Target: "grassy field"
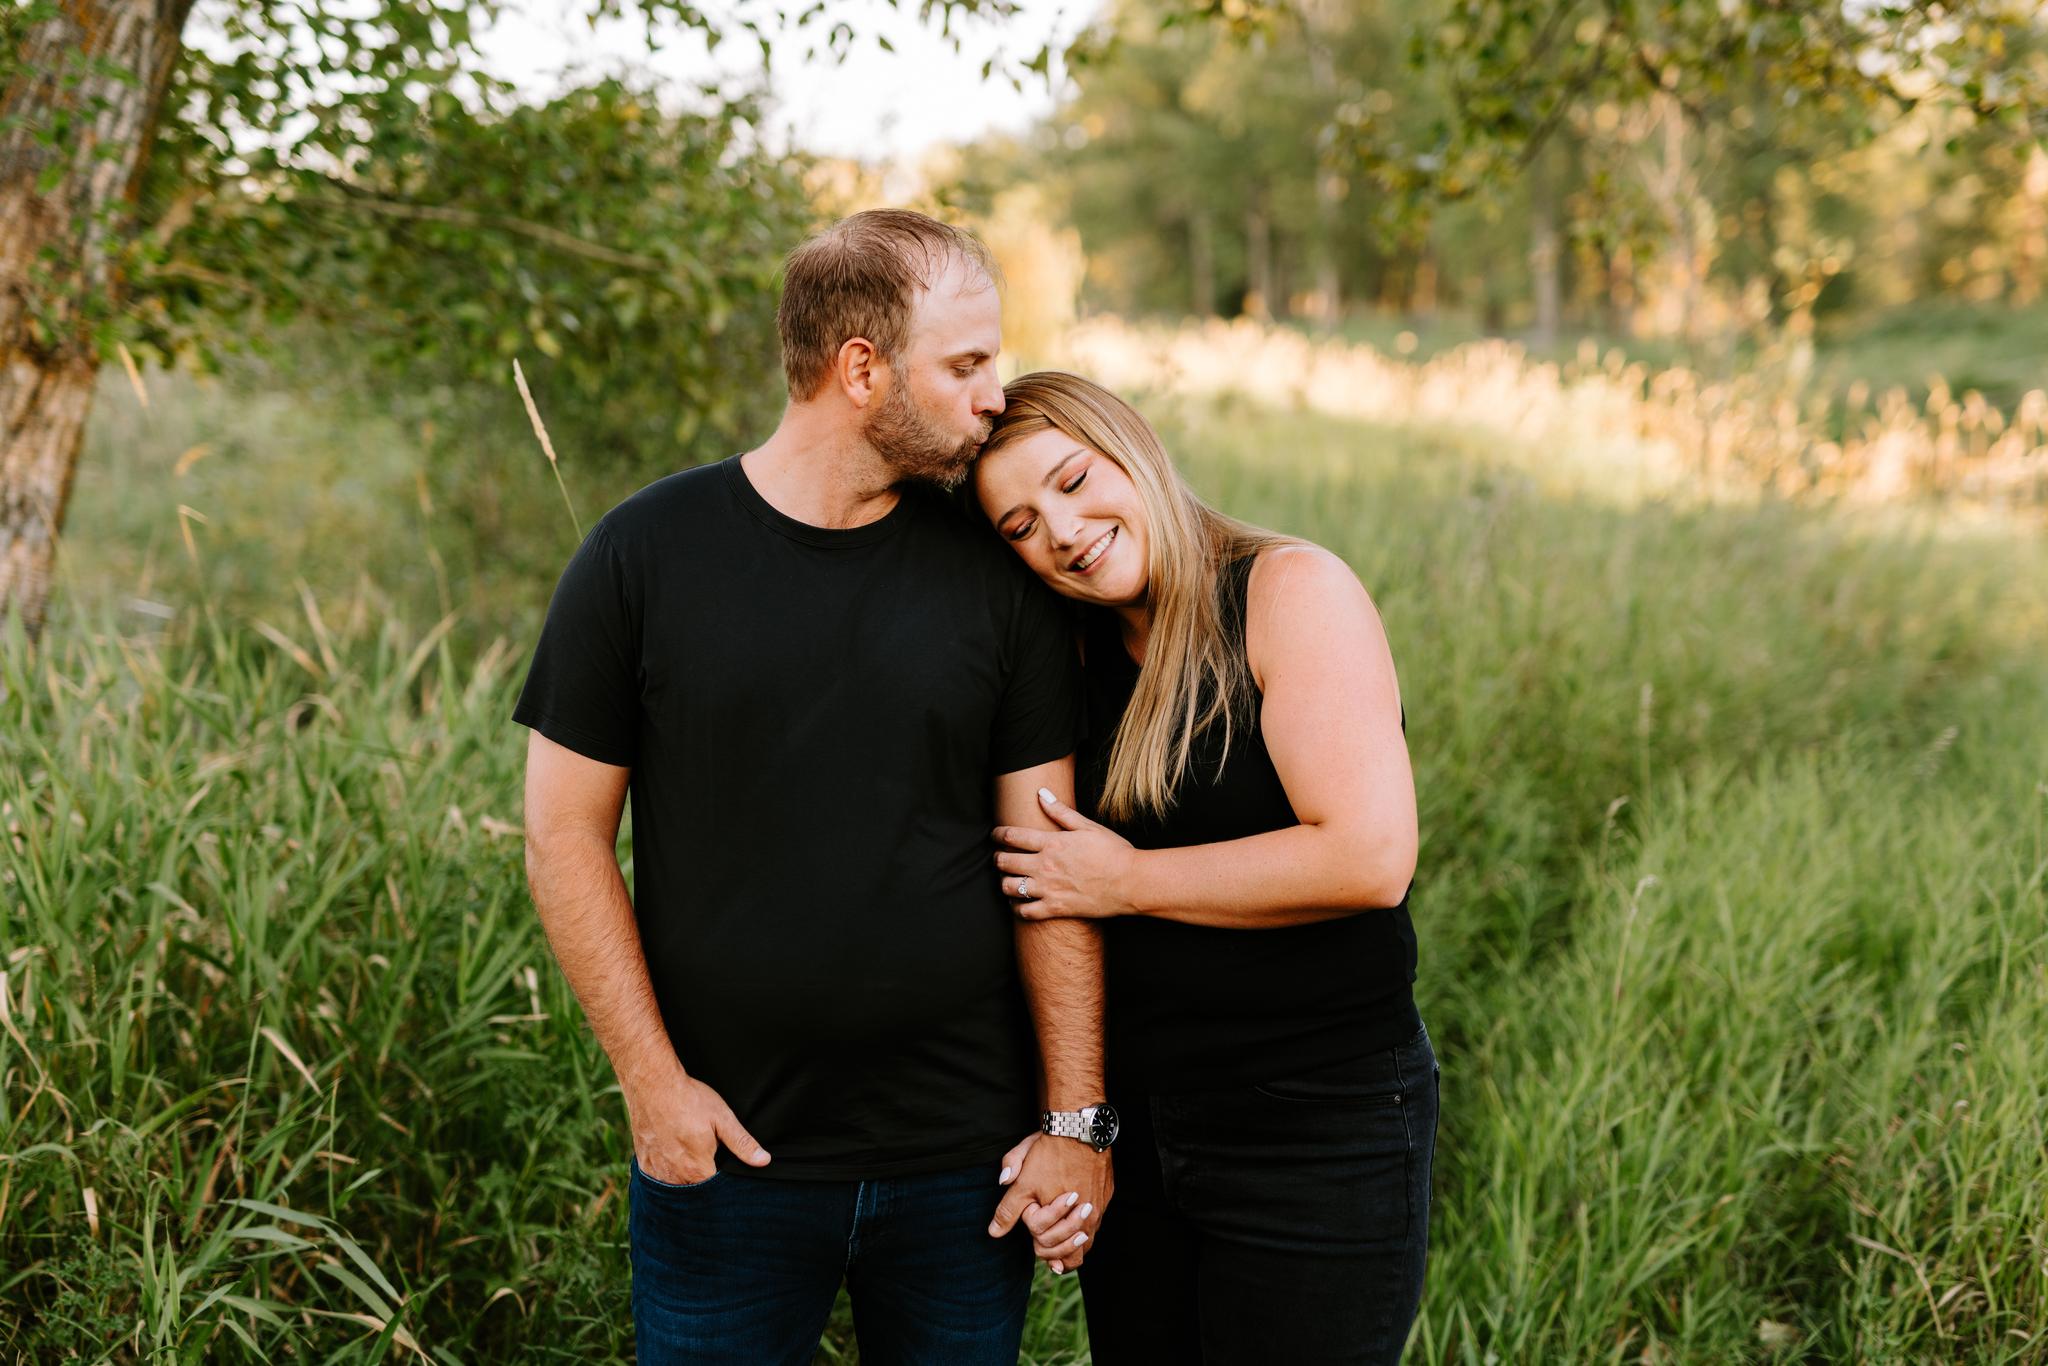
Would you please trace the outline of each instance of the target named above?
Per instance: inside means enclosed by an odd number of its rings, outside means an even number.
[[[1422,810],[1419,994],[1445,1069],[1430,1286],[1411,1358],[1430,1362],[2037,1361],[2048,1342],[2048,643],[2048,547],[2038,530],[1911,512],[1627,501],[1555,476],[1560,454],[1451,430],[1374,428],[1236,403],[1151,403],[1198,486],[1230,510],[1338,548],[1378,598],[1399,663]],[[349,406],[156,381],[150,409],[109,385],[72,515],[64,605],[38,658],[10,640],[0,655],[0,1359],[595,1362],[628,1355],[621,1105],[526,902],[516,829],[523,734],[507,720],[539,611],[574,537],[540,457],[513,441],[486,474],[497,509],[448,505],[411,429]],[[1026,1359],[1085,1361],[1075,1284],[1041,1281]],[[628,490],[558,436],[585,521]],[[823,1356],[852,1360],[842,1319]]]

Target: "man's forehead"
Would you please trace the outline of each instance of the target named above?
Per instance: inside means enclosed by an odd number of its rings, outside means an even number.
[[[950,251],[929,277],[929,284],[917,292],[916,301],[919,307],[942,305],[951,301],[968,300],[995,290],[993,279],[981,265]]]
[[[955,344],[985,346],[992,354],[996,337],[972,335],[1000,328],[1001,305],[1000,294],[989,275],[974,263],[953,257],[926,289],[918,291],[913,308],[913,325],[920,338],[945,346]]]

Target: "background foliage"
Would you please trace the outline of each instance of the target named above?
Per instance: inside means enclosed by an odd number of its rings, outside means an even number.
[[[2039,101],[2048,66],[2033,6],[1949,7],[1941,22],[1926,7],[1545,3],[1445,0],[1401,8],[1304,3],[1267,12],[1242,35],[1163,0],[1112,0],[1078,47],[1076,81],[1056,114],[1031,136],[988,145],[961,189],[970,198],[1014,182],[1049,189],[1088,245],[1087,298],[1104,310],[1283,317],[1332,328],[1373,307],[1427,321],[1446,313],[1550,347],[1568,330],[1665,343],[1730,366],[1769,336],[1812,337],[1816,320],[1844,322],[1934,296],[2032,302],[2048,258],[2048,171]]]

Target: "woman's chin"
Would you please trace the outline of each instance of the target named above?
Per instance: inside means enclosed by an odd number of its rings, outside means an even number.
[[[1078,583],[1064,574],[1050,576],[1041,575],[1041,580],[1054,592],[1060,596],[1073,600],[1086,603],[1095,603],[1100,601],[1097,595],[1090,591],[1087,585]]]
[[[1111,608],[1125,607],[1142,602],[1144,595],[1144,585],[1121,582],[1116,579],[1107,579],[1101,582],[1068,579],[1064,587],[1056,586],[1056,591],[1080,601]]]

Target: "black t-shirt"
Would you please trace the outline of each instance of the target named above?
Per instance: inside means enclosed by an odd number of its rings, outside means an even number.
[[[767,1177],[861,1179],[991,1161],[1031,1128],[1035,1115],[1032,1038],[1014,960],[1013,921],[992,866],[993,777],[1071,754],[1080,726],[1078,670],[1063,607],[993,535],[931,491],[910,488],[881,520],[849,530],[816,528],[780,514],[750,485],[737,457],[663,478],[614,508],[585,538],[558,585],[513,719],[594,760],[630,768],[635,914],[668,1035],[687,1071],[718,1091],[773,1156]],[[721,1170],[744,1170],[721,1149]]]

